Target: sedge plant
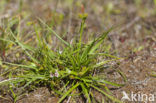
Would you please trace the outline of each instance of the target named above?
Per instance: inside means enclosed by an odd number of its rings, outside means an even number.
[[[47,31],[53,34],[59,39],[62,44],[62,48],[57,50],[53,50],[51,46],[47,44],[45,39],[40,37],[40,32],[36,26],[35,29],[37,40],[37,46],[34,48],[25,44],[24,44],[18,40],[18,39],[10,29],[10,34],[14,39],[14,45],[17,45],[21,47],[24,52],[29,58],[29,59],[20,64],[4,62],[3,63],[17,67],[14,71],[20,72],[10,78],[0,82],[0,85],[5,85],[10,84],[10,83],[16,87],[21,87],[24,89],[30,88],[33,89],[39,86],[46,86],[51,89],[54,93],[56,95],[60,96],[58,103],[62,102],[69,97],[74,98],[75,93],[78,93],[75,95],[79,96],[83,96],[85,98],[85,102],[91,103],[94,99],[94,95],[93,91],[96,91],[102,94],[113,102],[122,103],[121,101],[114,97],[107,86],[109,85],[117,87],[121,87],[125,84],[118,84],[99,77],[98,75],[97,77],[96,71],[102,69],[105,64],[115,60],[116,60],[120,59],[116,57],[108,54],[102,53],[101,53],[99,49],[100,45],[102,45],[106,38],[108,34],[112,29],[112,28],[107,31],[103,33],[98,37],[93,40],[88,42],[89,43],[83,43],[82,36],[83,38],[83,33],[85,22],[87,16],[85,15],[81,15],[82,22],[81,23],[79,34],[80,34],[79,39],[80,40],[76,41],[72,44],[69,43],[64,40],[54,31],[43,21],[39,19],[40,24],[41,24],[45,27]],[[103,60],[99,61],[99,56],[107,56],[111,58],[112,59],[107,60]]]

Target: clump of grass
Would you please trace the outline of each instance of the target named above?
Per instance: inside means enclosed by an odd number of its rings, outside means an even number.
[[[12,40],[14,38],[10,37],[12,36],[8,34],[8,30],[12,30],[12,33],[13,31],[15,35],[18,30],[16,28],[17,22],[18,24],[18,18],[17,20],[14,16],[13,18],[8,19],[10,18],[2,18],[0,26],[0,55],[3,59],[6,55],[8,50],[10,50],[11,47],[12,49],[12,45],[13,47],[14,42],[8,40]]]
[[[12,63],[4,62],[3,63],[18,67],[14,70],[19,73],[17,73],[6,80],[0,82],[0,85],[12,84],[16,87],[22,87],[24,90],[27,87],[34,89],[38,86],[46,86],[50,88],[54,93],[56,96],[56,94],[60,96],[61,96],[58,102],[59,103],[63,101],[68,97],[72,97],[76,92],[79,92],[78,96],[82,96],[85,98],[85,102],[91,103],[91,101],[95,99],[94,98],[93,90],[95,90],[107,97],[114,102],[122,103],[121,102],[121,101],[112,96],[112,95],[109,89],[106,85],[110,85],[114,86],[119,87],[123,86],[123,84],[119,84],[108,81],[106,79],[100,78],[96,72],[98,70],[103,69],[103,65],[111,61],[117,60],[120,59],[114,56],[103,53],[100,53],[99,48],[100,45],[102,45],[109,32],[113,29],[112,28],[107,31],[103,33],[98,37],[91,41],[85,44],[83,43],[82,38],[86,16],[87,15],[81,15],[82,21],[80,28],[79,34],[80,34],[79,40],[74,42],[75,43],[71,44],[65,41],[54,31],[44,22],[40,19],[39,20],[47,30],[56,36],[63,44],[63,48],[58,50],[52,50],[52,47],[46,43],[45,39],[40,37],[37,27],[35,30],[36,30],[37,40],[38,41],[37,48],[34,48],[20,42],[11,30],[10,32],[14,39],[14,43],[18,45],[23,49],[25,53],[29,58],[29,59],[24,62],[20,64],[16,64]],[[99,61],[99,56],[103,56],[101,55],[110,57],[113,59]]]

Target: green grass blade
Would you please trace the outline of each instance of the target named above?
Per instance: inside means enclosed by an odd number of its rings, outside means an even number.
[[[6,85],[10,83],[19,82],[22,80],[19,78],[10,78],[12,79],[8,79],[0,81],[0,85]]]
[[[42,24],[46,26],[48,30],[52,32],[58,39],[66,45],[70,47],[70,44],[64,40],[54,31],[42,20],[39,18],[38,19]]]
[[[79,75],[82,76],[86,74],[88,72],[89,68],[83,67],[81,71],[80,73],[79,71]]]
[[[79,50],[80,50],[82,43],[82,37],[84,28],[85,20],[87,19],[82,19],[82,20],[79,33],[80,33],[79,44]]]
[[[27,47],[29,46],[27,46],[23,45],[15,36],[12,31],[13,30],[10,30],[11,34],[16,41],[15,41],[24,51],[34,62],[38,63],[38,60],[37,60],[31,56],[31,54],[25,49],[33,50]]]
[[[99,37],[91,42],[88,46],[84,51],[81,57],[81,61],[83,61],[84,58],[87,57],[88,54],[92,54],[96,51],[94,50],[97,50],[102,43],[109,33],[113,28],[110,28],[109,30],[105,32]]]
[[[107,36],[111,31],[112,31],[113,27],[111,28],[105,32],[99,37],[95,40],[97,42],[95,46],[90,50],[89,54],[96,52],[94,51],[97,50],[98,47],[99,49],[99,47]]]
[[[91,103],[91,98],[90,100],[89,92],[83,83],[80,83],[82,90],[87,99],[88,103]]]
[[[104,86],[104,89],[110,94],[112,94],[108,87],[107,87],[105,83],[98,83],[98,85]]]
[[[124,80],[124,82],[127,82],[127,78],[125,74],[119,70],[117,70],[117,71],[121,76]]]
[[[106,60],[96,64],[94,67],[95,68],[97,68],[104,65],[105,64],[110,62],[113,61],[117,60],[118,59],[114,59],[110,60]]]
[[[92,48],[94,46],[95,42],[96,41],[92,41],[90,45],[89,44],[87,48],[86,46],[86,48],[83,52],[81,58],[81,62],[85,59]]]
[[[114,97],[108,94],[102,90],[97,87],[93,85],[89,85],[92,87],[103,94],[111,100],[118,103],[124,103]]]
[[[124,84],[119,84],[115,83],[105,80],[95,80],[98,82],[107,84],[118,87],[124,86]]]
[[[5,38],[0,38],[0,40],[12,43],[12,44],[16,44],[16,43],[10,40],[4,39]]]
[[[72,91],[80,85],[78,82],[77,84],[76,84],[69,89],[61,98],[58,102],[59,103],[61,103]]]
[[[19,64],[12,63],[6,62],[1,62],[9,65],[16,66],[26,68],[37,69],[33,66],[30,66]]]

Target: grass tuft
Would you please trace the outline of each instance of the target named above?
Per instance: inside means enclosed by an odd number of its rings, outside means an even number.
[[[70,96],[74,99],[75,92],[73,91],[79,92],[79,96],[83,96],[84,97],[86,102],[91,103],[92,100],[95,100],[94,94],[92,90],[95,90],[102,94],[114,102],[121,103],[121,101],[115,98],[111,93],[107,85],[115,86],[116,87],[120,87],[124,85],[111,82],[99,77],[96,71],[102,69],[105,64],[110,62],[113,61],[120,59],[107,53],[101,53],[99,49],[100,45],[104,45],[104,42],[107,36],[112,29],[112,28],[107,31],[103,33],[98,37],[91,41],[87,43],[83,43],[82,39],[86,16],[80,16],[82,17],[82,21],[79,34],[80,34],[80,36],[79,41],[73,43],[75,44],[71,44],[64,40],[53,30],[46,24],[43,20],[39,19],[40,23],[45,27],[47,31],[55,35],[64,45],[62,49],[54,50],[53,51],[52,47],[47,44],[44,38],[40,37],[39,33],[36,32],[37,40],[37,44],[38,44],[36,48],[34,48],[23,43],[16,37],[14,33],[10,30],[10,33],[14,39],[14,41],[7,40],[3,39],[0,39],[6,42],[12,42],[17,45],[20,46],[25,53],[29,58],[30,59],[24,60],[26,61],[20,64],[19,64],[4,62],[2,63],[9,65],[18,67],[14,70],[19,72],[7,79],[0,82],[0,85],[9,85],[7,84],[13,85],[16,87],[21,87],[24,89],[31,88],[33,89],[40,86],[46,86],[50,88],[54,93],[56,95],[60,96],[60,101],[59,99],[58,103],[64,102],[63,101]],[[98,58],[102,56],[102,57],[106,57],[113,58],[108,60],[104,59],[100,61]],[[13,93],[15,98],[17,98],[13,91],[12,87],[11,89],[12,93]],[[37,28],[35,28],[36,30],[37,32]]]

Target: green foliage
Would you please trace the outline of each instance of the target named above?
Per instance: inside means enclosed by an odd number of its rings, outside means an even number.
[[[39,19],[40,23],[45,27],[48,32],[53,34],[64,44],[62,49],[54,50],[53,50],[51,46],[46,43],[45,38],[42,38],[40,34],[39,36],[38,29],[41,30],[36,26],[35,28],[37,40],[37,48],[34,48],[23,43],[19,41],[19,40],[16,36],[12,30],[9,31],[12,36],[14,40],[15,41],[5,40],[2,41],[9,42],[7,41],[12,42],[17,45],[20,46],[25,53],[29,58],[29,59],[24,62],[22,63],[24,64],[18,64],[3,62],[3,63],[17,67],[14,72],[18,72],[17,74],[6,80],[0,81],[0,85],[6,85],[11,84],[16,86],[17,87],[23,87],[23,89],[26,89],[26,87],[32,88],[32,89],[37,87],[38,86],[48,86],[54,93],[59,95],[61,97],[58,103],[60,103],[69,96],[71,96],[75,93],[72,91],[77,91],[85,97],[87,102],[90,103],[93,99],[94,101],[94,97],[92,94],[92,89],[93,89],[99,92],[110,99],[111,100],[118,103],[122,103],[120,101],[114,97],[112,95],[110,91],[106,85],[111,85],[116,87],[120,87],[124,85],[111,82],[98,76],[97,77],[96,70],[104,69],[103,68],[104,64],[105,64],[111,61],[117,60],[120,59],[116,57],[105,53],[100,53],[99,47],[104,43],[105,39],[110,31],[112,30],[112,28],[107,31],[103,33],[98,37],[91,41],[85,44],[84,44],[82,40],[84,27],[86,18],[86,15],[83,15],[82,17],[81,15],[82,21],[79,33],[80,35],[79,41],[72,44],[69,43],[64,40],[43,21]],[[106,60],[104,59],[100,61],[98,56],[108,57],[113,59]],[[12,93],[14,94],[14,98],[16,99],[17,98],[11,88]]]

